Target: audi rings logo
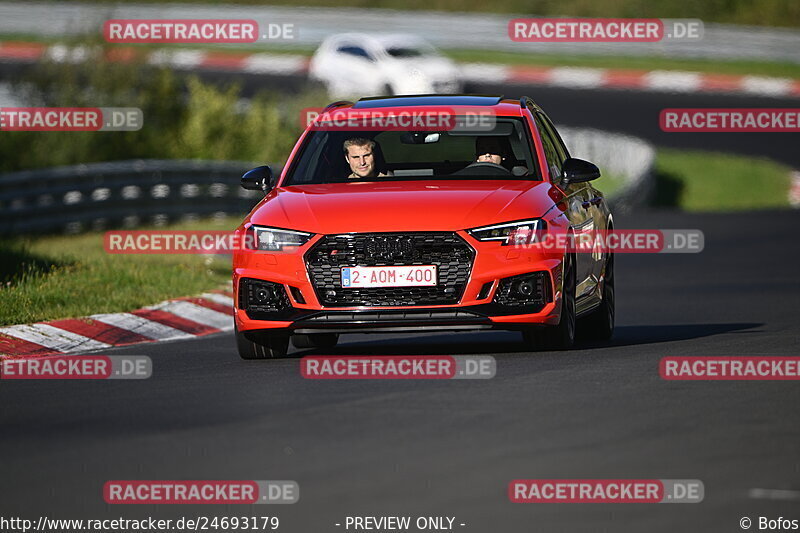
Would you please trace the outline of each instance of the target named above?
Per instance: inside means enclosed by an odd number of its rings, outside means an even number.
[[[410,238],[396,237],[376,237],[366,243],[365,252],[373,258],[387,261],[413,257],[416,251],[415,245]]]

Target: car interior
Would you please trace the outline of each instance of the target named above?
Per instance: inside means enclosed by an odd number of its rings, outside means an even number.
[[[286,181],[284,185],[295,185],[340,182],[346,182],[351,171],[344,156],[343,147],[344,141],[351,138],[364,138],[376,141],[374,152],[377,172],[392,175],[378,178],[382,180],[409,179],[424,177],[463,179],[484,178],[527,179],[538,180],[535,156],[525,140],[520,121],[499,121],[491,131],[466,131],[457,129],[439,132],[385,131],[345,131],[321,128],[311,133],[305,142],[305,147],[299,162]],[[501,165],[476,162],[476,144],[480,138],[493,137],[502,148],[504,159]]]

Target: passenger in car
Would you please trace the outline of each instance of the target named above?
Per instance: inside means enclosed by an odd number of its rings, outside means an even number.
[[[345,158],[349,165],[352,173],[347,177],[351,179],[385,177],[393,175],[390,171],[381,173],[376,163],[376,155],[380,154],[380,147],[376,141],[364,138],[357,137],[345,140],[343,144]]]

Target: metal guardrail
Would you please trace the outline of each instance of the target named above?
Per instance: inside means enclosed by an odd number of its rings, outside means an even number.
[[[622,134],[592,129],[560,127],[558,129],[572,156],[593,162],[600,168],[601,173],[621,178],[626,183],[609,195],[609,202],[616,213],[624,213],[648,204],[655,190],[655,177],[654,173],[655,157],[655,148],[648,142],[640,138]]]
[[[128,161],[89,164],[19,172],[0,175],[0,235],[35,233],[76,233],[89,230],[98,231],[110,228],[132,228],[144,225],[162,225],[172,222],[247,213],[262,196],[261,192],[242,189],[239,184],[240,175],[258,163],[185,160],[134,160]],[[597,130],[560,127],[560,131],[574,156],[593,161],[603,172],[625,179],[625,184],[608,199],[615,210],[621,212],[646,204],[653,189],[654,147],[639,138]],[[277,174],[281,168],[273,166]]]
[[[258,191],[243,190],[239,184],[240,175],[257,163],[183,160],[133,160],[127,161],[89,164],[19,172],[0,175],[0,234],[79,232],[87,230],[97,231],[113,227],[133,228],[142,225],[161,225],[172,222],[210,216],[215,217],[247,213],[263,195]]]

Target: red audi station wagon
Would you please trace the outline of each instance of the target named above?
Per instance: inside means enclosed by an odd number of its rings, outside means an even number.
[[[286,356],[290,340],[298,348],[331,349],[344,333],[517,330],[531,349],[569,349],[573,344],[578,327],[588,337],[609,339],[614,329],[614,278],[613,253],[575,253],[569,246],[535,246],[545,236],[569,236],[576,231],[612,230],[613,219],[602,193],[590,185],[601,174],[594,164],[573,158],[547,115],[527,97],[512,100],[497,96],[424,95],[370,98],[332,104],[302,133],[279,177],[264,165],[244,174],[241,186],[266,193],[235,232],[248,245],[234,252],[235,326],[239,354],[246,359]],[[366,113],[402,117],[446,109],[458,116],[491,116],[491,125],[472,128],[463,119],[457,128],[402,126],[402,121],[367,123],[361,120]]]

